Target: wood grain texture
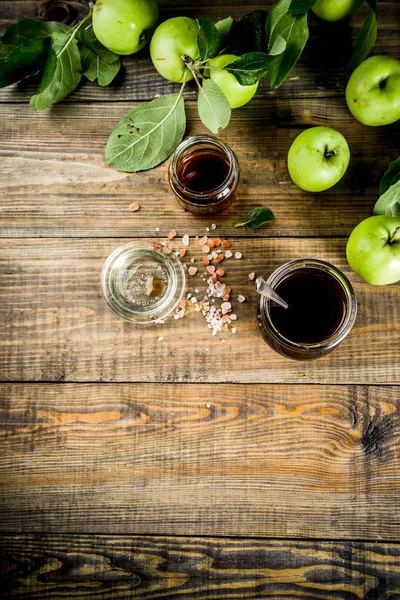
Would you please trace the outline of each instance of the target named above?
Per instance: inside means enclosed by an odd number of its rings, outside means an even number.
[[[395,387],[258,385],[163,385],[3,384],[0,388],[0,431],[2,452],[0,458],[0,530],[4,532],[117,533],[256,536],[300,538],[397,540],[400,533],[400,507],[398,501],[400,477],[400,389]]]
[[[324,97],[343,96],[349,74],[346,69],[356,37],[366,17],[368,9],[366,5],[344,22],[330,24],[320,20],[311,13],[309,17],[310,37],[303,55],[291,74],[282,86],[276,90],[270,90],[266,77],[264,78],[257,93],[258,97],[292,98],[307,97]],[[103,88],[86,81],[64,102],[150,100],[157,94],[174,93],[180,87],[165,80],[156,72],[146,49],[137,55],[123,58],[124,69],[111,86]],[[183,14],[195,18],[201,15],[215,21],[229,15],[237,19],[254,9],[268,9],[273,0],[251,5],[231,1],[188,3],[163,1],[159,2],[162,20]],[[400,58],[400,43],[398,33],[400,25],[400,6],[398,2],[380,2],[379,27],[378,37],[374,50],[374,54],[388,54]],[[31,0],[3,2],[2,4],[8,5],[8,10],[0,10],[0,33],[13,22],[22,18],[38,18],[38,3]],[[28,102],[38,86],[26,82],[0,90],[0,102]],[[195,85],[191,82],[187,87],[187,96],[194,99],[197,94]]]
[[[118,121],[132,106],[126,103],[104,104],[57,105],[49,112],[35,112],[25,105],[0,105],[0,119],[3,141],[0,153],[2,167],[0,177],[0,237],[30,237],[57,236],[74,237],[153,236],[157,226],[165,233],[176,227],[191,234],[203,233],[213,220],[229,234],[252,236],[323,236],[348,235],[356,223],[369,216],[378,197],[379,181],[391,161],[400,155],[400,123],[385,127],[365,128],[349,114],[344,98],[283,100],[271,99],[253,100],[251,104],[234,114],[231,124],[220,137],[232,147],[238,156],[241,169],[241,182],[237,199],[227,212],[208,219],[196,217],[182,210],[169,187],[167,173],[168,161],[151,171],[126,175],[104,166],[104,152],[108,136]],[[311,194],[298,189],[289,178],[286,164],[287,152],[294,138],[309,125],[328,125],[339,129],[348,139],[352,157],[350,167],[341,181],[332,189],[320,194]],[[249,210],[259,204],[267,204],[277,217],[273,224],[258,230],[233,229],[234,223],[245,221]],[[188,123],[186,135],[204,133],[193,102],[187,102]],[[131,214],[127,209],[133,200],[141,205],[140,213]]]
[[[400,549],[396,544],[254,540],[198,538],[150,537],[21,535],[0,537],[0,560],[3,565],[3,598],[39,600],[69,598],[96,600],[127,600],[131,598],[173,600],[225,600],[251,598],[255,599],[310,600],[398,600],[400,587]]]
[[[117,317],[107,308],[100,291],[100,274],[103,263],[112,250],[130,240],[99,239],[77,240],[61,239],[3,240],[0,244],[0,320],[4,325],[1,332],[0,363],[1,380],[76,381],[233,382],[400,383],[398,353],[400,329],[400,285],[374,287],[361,282],[349,269],[345,256],[345,240],[330,239],[232,239],[232,251],[241,251],[244,257],[239,260],[232,258],[224,262],[226,283],[232,288],[232,307],[237,316],[237,335],[228,331],[212,336],[201,313],[193,311],[178,321],[171,318],[161,325],[136,326]],[[248,274],[252,271],[266,276],[286,261],[308,256],[327,260],[342,269],[354,284],[359,303],[359,310],[356,325],[341,346],[325,358],[305,363],[280,357],[263,342],[257,322],[258,298]],[[192,256],[200,270],[195,277],[188,276],[187,290],[202,299],[207,285],[202,279],[203,268],[201,249],[192,238],[186,265]],[[247,299],[242,305],[236,299],[242,293]],[[217,229],[216,233],[223,238],[225,232]]]

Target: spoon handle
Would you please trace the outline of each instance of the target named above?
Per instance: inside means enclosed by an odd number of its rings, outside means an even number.
[[[256,284],[256,289],[259,294],[275,302],[281,306],[286,309],[288,308],[288,304],[270,287],[262,277],[258,277],[255,282]]]

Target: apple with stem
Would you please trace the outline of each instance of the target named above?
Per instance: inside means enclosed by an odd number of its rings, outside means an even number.
[[[354,12],[360,8],[364,0],[317,0],[311,9],[317,16],[323,20],[332,22],[337,21],[349,16]]]
[[[294,183],[303,190],[313,192],[321,192],[335,185],[342,177],[346,171],[350,158],[350,151],[346,140],[340,132],[332,128],[319,126],[305,130],[296,137],[289,150],[287,162],[289,173]]]
[[[353,271],[368,283],[375,285],[385,285],[394,283],[400,280],[400,219],[383,215],[368,217],[357,225],[348,239],[346,251],[348,262]]]
[[[189,17],[174,17],[165,21],[159,25],[153,35],[150,45],[150,55],[154,66],[161,76],[170,81],[180,83],[193,79],[193,75],[186,63],[196,61],[199,57],[199,52],[197,44],[198,23]],[[183,56],[187,57],[187,62],[183,61]]]
[[[400,61],[390,56],[372,56],[361,63],[353,72],[346,87],[346,99],[349,110],[357,120],[366,125],[377,126],[390,124],[400,119]]]

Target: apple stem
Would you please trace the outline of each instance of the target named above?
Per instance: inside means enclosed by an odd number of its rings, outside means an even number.
[[[387,243],[390,245],[396,243],[400,241],[400,227],[396,227],[396,228],[393,232],[388,239]]]
[[[324,158],[328,159],[335,155],[336,154],[335,150],[329,150],[327,146],[326,145],[324,152]]]

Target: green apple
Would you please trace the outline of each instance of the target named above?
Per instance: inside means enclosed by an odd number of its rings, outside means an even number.
[[[366,125],[373,126],[387,125],[400,119],[400,60],[387,56],[372,56],[360,64],[351,75],[346,88],[346,100],[350,111],[357,120]]]
[[[149,42],[158,22],[159,13],[156,0],[97,0],[94,7],[92,20],[93,30],[98,40],[109,50],[118,54],[125,55],[137,52]]]
[[[289,173],[294,183],[303,190],[313,192],[321,192],[335,185],[343,176],[348,166],[350,158],[350,151],[346,140],[340,132],[328,127],[313,127],[304,131],[297,136],[290,147],[287,160]]]
[[[361,6],[364,0],[317,0],[312,9],[315,14],[320,18],[326,21],[330,21],[332,22],[337,21],[349,16]]]
[[[232,109],[240,107],[246,104],[252,99],[256,92],[258,87],[258,83],[253,85],[243,86],[238,82],[235,76],[223,68],[236,60],[238,57],[232,54],[224,54],[208,61],[208,67],[210,67],[208,72],[210,79],[215,82],[227,98]]]
[[[394,283],[400,280],[400,219],[383,215],[368,217],[355,227],[348,240],[346,252],[348,262],[353,271],[368,283],[375,285],[384,285]]]
[[[194,77],[181,57],[185,55],[196,61],[199,57],[199,52],[197,44],[197,37],[198,25],[193,19],[186,17],[174,17],[160,24],[154,33],[150,46],[150,55],[154,66],[161,76],[170,81],[181,83],[186,79],[188,81]]]

